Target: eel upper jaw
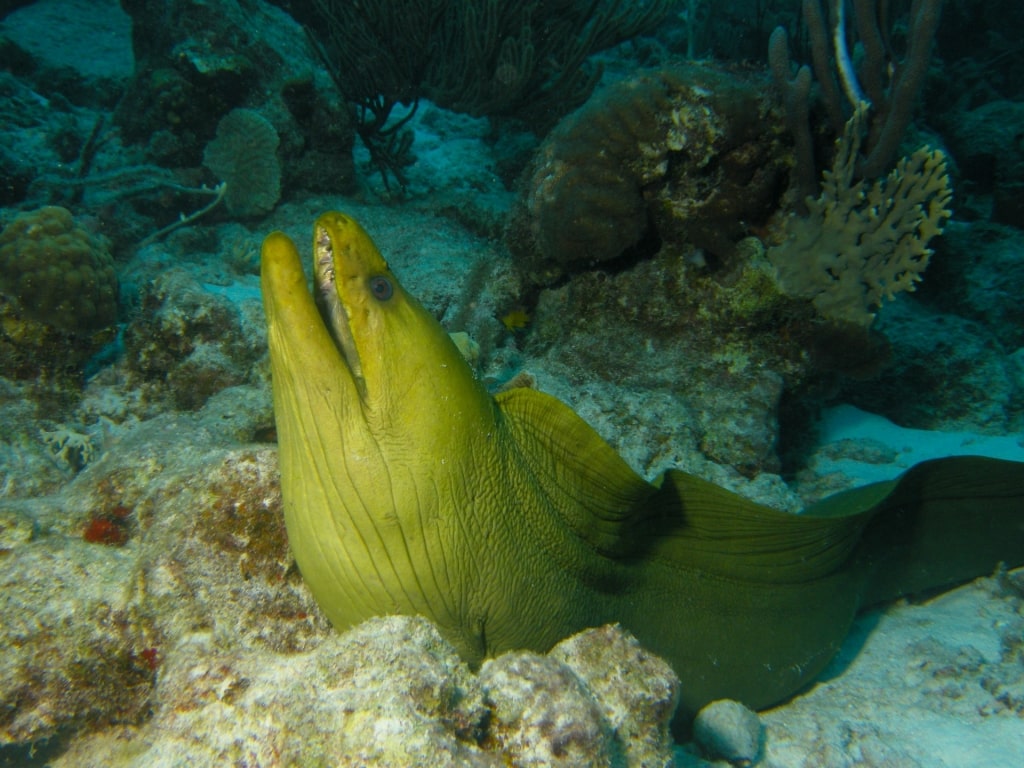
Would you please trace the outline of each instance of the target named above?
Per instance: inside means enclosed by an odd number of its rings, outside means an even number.
[[[361,398],[365,400],[367,391],[359,355],[353,336],[348,312],[338,293],[336,286],[336,271],[333,246],[328,229],[317,225],[314,241],[314,296],[315,302],[327,330],[352,376],[354,382]]]

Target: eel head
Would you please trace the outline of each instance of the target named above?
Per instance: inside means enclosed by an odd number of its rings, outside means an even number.
[[[442,572],[449,581],[458,577],[451,564],[435,561],[446,550],[444,508],[453,504],[449,490],[466,486],[457,480],[469,453],[479,453],[494,431],[495,406],[437,319],[402,288],[368,235],[351,217],[331,211],[316,219],[313,240],[313,290],[311,294],[295,245],[284,233],[274,232],[265,239],[262,250],[261,280],[266,314],[286,520],[291,546],[306,581],[334,624],[343,627],[386,611],[421,612],[445,624],[450,606],[436,604],[459,590],[452,582],[423,588],[423,572]]]
[[[372,422],[435,410],[446,401],[462,398],[479,399],[483,391],[444,329],[414,298],[405,292],[368,235],[351,217],[332,211],[319,217],[314,226],[313,250],[314,294],[308,292],[296,247],[286,235],[277,231],[266,237],[262,253],[262,280],[274,374],[290,371],[333,397],[333,405],[344,408],[346,420],[360,418]]]

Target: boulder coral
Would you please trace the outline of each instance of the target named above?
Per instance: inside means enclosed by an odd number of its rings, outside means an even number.
[[[0,234],[0,349],[4,354],[6,375],[21,378],[34,378],[48,374],[75,374],[85,362],[112,338],[118,307],[118,282],[112,258],[104,241],[79,224],[67,209],[54,205],[19,214]]]
[[[631,251],[653,251],[664,241],[695,247],[726,260],[751,223],[765,220],[775,207],[786,183],[787,150],[783,144],[781,116],[756,79],[704,65],[687,64],[646,71],[605,88],[559,124],[542,145],[521,179],[519,198],[507,231],[507,243],[533,282],[551,283],[563,274],[611,261]]]

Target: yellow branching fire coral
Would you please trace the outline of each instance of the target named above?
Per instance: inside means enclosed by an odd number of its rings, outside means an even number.
[[[933,252],[926,245],[943,229],[952,195],[943,152],[923,148],[900,160],[888,176],[869,185],[866,180],[854,181],[864,109],[858,109],[840,139],[832,170],[824,172],[821,196],[807,199],[808,214],[788,219],[785,241],[767,252],[776,269],[781,289],[790,296],[810,299],[823,318],[868,327],[874,321],[874,309],[901,291],[913,291]]]

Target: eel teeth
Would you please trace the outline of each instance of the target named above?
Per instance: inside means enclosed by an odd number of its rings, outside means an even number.
[[[315,302],[327,329],[350,371],[361,394],[365,394],[365,385],[358,353],[351,330],[348,312],[336,289],[336,274],[333,247],[327,230],[319,227],[315,237],[314,266]]]

